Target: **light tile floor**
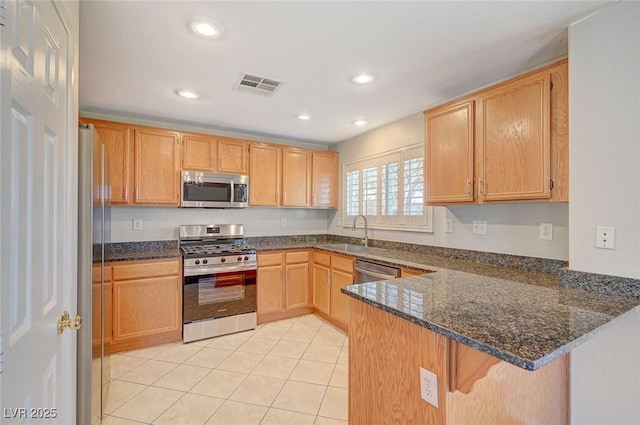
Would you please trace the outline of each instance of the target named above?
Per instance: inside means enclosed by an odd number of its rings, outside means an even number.
[[[113,355],[111,359],[111,384],[107,401],[105,425],[165,424],[180,425],[347,425],[348,339],[343,333],[313,314],[261,325],[255,330],[184,344],[180,343],[168,344]]]

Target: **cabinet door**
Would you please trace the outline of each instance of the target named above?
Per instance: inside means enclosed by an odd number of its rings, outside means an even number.
[[[113,338],[114,342],[169,332],[180,331],[182,325],[181,320],[181,281],[179,276],[166,276],[157,278],[114,281],[113,290],[114,315],[113,320]]]
[[[297,264],[286,264],[286,276],[285,305],[286,309],[289,309],[301,307],[307,307],[309,304],[309,263],[301,263]]]
[[[262,313],[279,312],[284,310],[284,294],[283,267],[281,264],[274,266],[259,267],[257,271],[257,312]]]
[[[180,156],[179,143],[180,133],[154,129],[140,128],[135,130],[135,183],[136,187],[135,204],[179,205],[179,172]]]
[[[287,148],[282,149],[282,183],[283,193],[282,206],[310,207],[311,175],[311,152],[306,150]]]
[[[349,310],[349,297],[346,295],[341,293],[340,289],[345,286],[353,284],[353,274],[344,272],[339,270],[331,270],[331,316],[336,319],[348,325],[350,317]]]
[[[568,202],[569,190],[569,132],[568,111],[569,107],[568,102],[568,65],[566,61],[554,67],[550,71],[550,76],[552,85],[551,94],[551,176],[553,184],[551,192],[551,201],[564,202]]]
[[[338,188],[338,156],[337,152],[313,152],[312,157],[312,207],[337,208]]]
[[[425,176],[426,180],[427,204],[467,202],[473,201],[474,133],[474,104],[472,100],[428,111],[425,118],[426,133],[425,138],[426,165]]]
[[[225,138],[217,138],[217,171],[221,173],[240,174],[247,174],[248,168],[248,142],[244,140]]]
[[[250,150],[250,177],[249,181],[250,185],[250,204],[253,206],[276,206],[280,205],[280,184],[282,151],[280,147],[267,144],[262,144],[256,143],[251,145]]]
[[[214,138],[204,136],[187,134],[183,134],[182,143],[182,169],[188,170],[209,171],[214,171],[216,166],[215,155],[216,142]]]
[[[107,153],[107,163],[111,188],[111,204],[131,204],[133,199],[132,190],[132,158],[131,127],[127,125],[98,120],[94,120],[82,118],[80,123],[92,123],[98,136],[94,141],[98,141],[104,145]]]
[[[328,315],[330,314],[330,271],[328,267],[314,263],[313,268],[313,306],[317,309]]]
[[[112,293],[111,270],[110,266],[105,266],[104,303],[104,316],[103,315],[102,293],[101,280],[101,271],[99,266],[93,266],[92,301],[92,331],[93,349],[94,357],[99,354],[101,347],[101,335],[104,328],[104,338],[105,347],[110,344],[112,337],[112,306],[113,302]],[[104,317],[104,326],[102,328],[102,318]]]
[[[480,198],[485,201],[496,200],[541,199],[550,197],[550,75],[547,70],[485,92],[478,98],[477,135],[480,156],[478,189]]]

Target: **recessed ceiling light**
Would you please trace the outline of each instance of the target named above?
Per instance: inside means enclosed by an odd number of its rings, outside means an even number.
[[[362,72],[353,76],[352,81],[355,84],[360,85],[364,85],[369,84],[375,81],[376,78],[375,75],[369,72]]]
[[[186,99],[198,99],[200,96],[197,92],[190,90],[185,89],[181,89],[176,91],[177,95]]]
[[[352,121],[352,124],[358,126],[362,126],[366,125],[370,123],[370,121],[365,119],[358,119],[354,121]]]
[[[215,38],[221,35],[222,31],[220,27],[211,20],[206,18],[194,18],[189,21],[189,25],[192,31],[197,35],[202,37],[211,38]]]
[[[305,120],[310,120],[312,117],[312,115],[308,114],[300,114],[296,115],[296,118],[300,120],[307,121]]]

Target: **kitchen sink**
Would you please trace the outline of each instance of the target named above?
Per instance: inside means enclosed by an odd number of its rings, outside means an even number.
[[[347,244],[343,243],[341,244],[335,244],[319,245],[318,247],[332,250],[341,251],[348,253],[367,253],[381,251],[383,250],[381,248],[362,246],[364,245]]]

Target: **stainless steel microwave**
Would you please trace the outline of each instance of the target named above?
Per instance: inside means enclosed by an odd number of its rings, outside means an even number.
[[[248,188],[249,178],[245,175],[237,175],[221,174],[193,171],[182,171],[181,200],[181,207],[222,208],[244,208],[248,207]]]

